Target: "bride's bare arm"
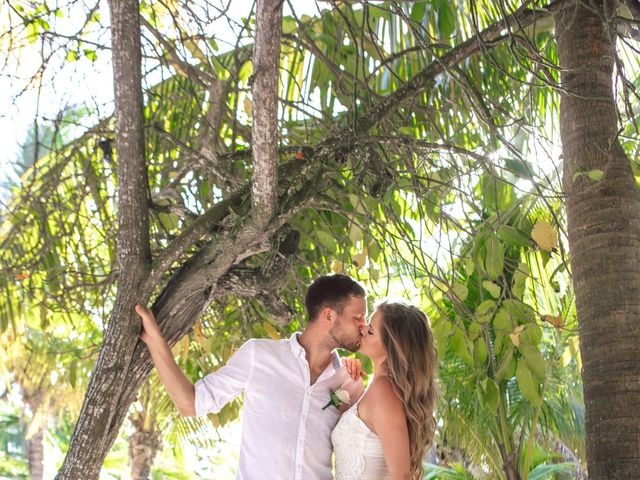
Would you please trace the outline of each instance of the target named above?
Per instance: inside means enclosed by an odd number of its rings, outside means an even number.
[[[363,402],[366,402],[366,412],[360,412],[366,414],[366,421],[378,436],[382,444],[386,465],[393,480],[410,480],[411,476],[410,467],[410,459],[409,436],[406,417],[401,399],[396,394],[388,377],[383,376],[374,380]]]

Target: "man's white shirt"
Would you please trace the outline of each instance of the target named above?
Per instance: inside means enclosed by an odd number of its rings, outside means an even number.
[[[226,365],[195,384],[196,415],[218,412],[224,405],[244,392],[244,403],[242,417],[242,433],[237,480],[332,480],[331,463],[332,448],[330,436],[340,414],[336,407],[322,408],[329,402],[331,392],[343,387],[348,391],[352,402],[356,401],[363,392],[362,382],[352,380],[340,363],[339,356],[334,352],[332,361],[314,384],[310,386],[310,371],[304,350],[298,341],[299,332],[286,339],[280,340],[258,339],[249,340],[230,358]]]

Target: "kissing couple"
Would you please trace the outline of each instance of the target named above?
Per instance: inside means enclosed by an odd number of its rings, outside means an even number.
[[[305,299],[308,321],[305,329],[283,340],[252,339],[243,344],[224,366],[193,384],[178,367],[151,311],[138,304],[136,310],[142,320],[141,340],[147,345],[160,378],[181,415],[196,416],[218,412],[227,403],[244,392],[242,435],[237,480],[328,480],[333,478],[332,452],[335,456],[335,480],[421,479],[423,457],[432,441],[435,427],[434,412],[437,395],[435,380],[437,354],[426,315],[414,306],[386,301],[378,303],[367,323],[366,292],[362,285],[346,275],[335,274],[318,277],[309,287]],[[355,359],[338,357],[337,348],[360,352],[370,358],[374,366],[374,374],[365,391],[360,363]]]

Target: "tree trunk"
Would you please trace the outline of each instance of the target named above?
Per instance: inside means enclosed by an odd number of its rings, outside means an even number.
[[[119,267],[117,295],[103,343],[65,460],[56,478],[61,479],[94,479],[98,477],[102,463],[116,436],[108,435],[120,410],[119,400],[125,378],[139,335],[139,320],[133,309],[136,302],[146,303],[147,299],[140,294],[150,267],[148,200],[148,184],[146,170],[141,72],[141,40],[138,2],[134,0],[110,0],[112,32],[112,52],[114,73],[116,132],[118,207],[117,255]]]
[[[38,424],[26,440],[25,444],[31,480],[42,480],[44,471],[43,461],[44,459],[44,429],[43,422],[38,422]],[[37,411],[42,403],[43,399],[43,392],[37,392],[24,397],[24,401],[28,404],[31,411],[31,422],[37,421],[36,417]],[[31,426],[28,430],[31,430]]]
[[[131,480],[145,480],[149,478],[151,466],[153,465],[154,459],[161,446],[160,432],[156,432],[152,427],[147,429],[141,419],[133,419],[132,422],[135,428],[135,432],[129,437],[129,461],[131,469]]]
[[[556,27],[562,86],[560,120],[564,162],[563,171],[571,262],[579,327],[585,407],[587,463],[589,479],[608,480],[640,478],[640,387],[640,249],[640,207],[637,189],[629,161],[617,139],[618,120],[612,82],[615,54],[615,33],[612,28],[617,5],[615,1],[581,1],[556,15]],[[598,181],[598,170],[605,173]],[[585,172],[593,172],[591,180]]]
[[[253,55],[253,73],[254,77],[253,92],[252,152],[254,168],[252,186],[252,204],[253,218],[257,225],[265,225],[273,216],[276,210],[277,190],[278,128],[278,86],[283,0],[257,0],[256,32]]]

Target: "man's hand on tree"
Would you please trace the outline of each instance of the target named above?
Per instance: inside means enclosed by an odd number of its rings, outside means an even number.
[[[140,338],[145,344],[149,345],[163,338],[161,331],[151,310],[137,303],[135,307],[136,313],[140,316],[142,323],[142,328]]]

